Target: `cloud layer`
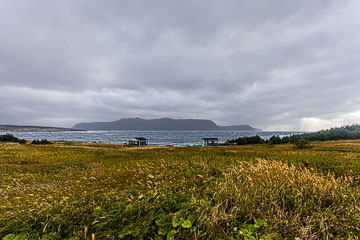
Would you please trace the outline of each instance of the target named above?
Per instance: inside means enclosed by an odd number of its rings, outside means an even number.
[[[87,0],[50,2],[45,0],[20,1],[0,0],[0,97],[0,123],[70,126],[78,122],[115,120],[124,117],[134,117],[155,118],[159,117],[212,119],[219,124],[249,124],[268,130],[315,130],[349,123],[360,122],[360,80],[360,33],[357,29],[360,24],[360,2],[355,0],[343,1],[327,0],[297,1],[280,0],[273,2],[259,0],[239,1],[192,0],[126,1],[111,0],[103,1]]]

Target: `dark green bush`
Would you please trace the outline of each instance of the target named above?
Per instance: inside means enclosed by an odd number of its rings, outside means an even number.
[[[52,144],[52,142],[51,142],[46,139],[41,139],[43,140],[34,140],[30,143],[33,144]]]
[[[275,137],[275,135],[271,137],[270,136],[269,142],[272,142],[274,144],[278,144],[282,143],[282,139],[277,135]]]
[[[24,139],[20,139],[11,134],[6,134],[4,135],[0,135],[0,142],[17,142],[23,144],[27,143],[26,142],[26,140]]]
[[[303,138],[302,138],[296,142],[295,143],[295,148],[299,149],[303,149],[309,147],[306,145],[310,142],[309,141]]]
[[[236,143],[238,145],[256,144],[262,144],[266,142],[259,136],[257,134],[256,136],[246,137],[248,136],[242,137],[240,137],[236,139],[230,140],[229,140],[226,142],[232,143]]]
[[[248,143],[245,137],[241,137],[243,138],[238,138],[237,143],[237,145],[244,145],[248,144]]]

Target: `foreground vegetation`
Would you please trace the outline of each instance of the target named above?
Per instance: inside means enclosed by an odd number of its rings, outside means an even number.
[[[310,143],[310,148],[296,150],[292,144],[276,145],[270,148],[265,144],[239,146],[199,147],[133,147],[107,144],[58,142],[50,145],[39,145],[12,143],[0,143],[0,239],[91,239],[359,239],[360,231],[360,141],[336,141],[328,142]]]

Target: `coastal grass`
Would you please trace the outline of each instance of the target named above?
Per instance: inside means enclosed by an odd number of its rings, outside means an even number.
[[[313,142],[307,149],[297,149],[291,144],[268,146],[264,144],[256,145],[205,147],[140,147],[95,143],[59,142],[49,145],[39,145],[12,143],[0,143],[0,239],[186,239],[359,239],[360,233],[360,140],[345,141]]]

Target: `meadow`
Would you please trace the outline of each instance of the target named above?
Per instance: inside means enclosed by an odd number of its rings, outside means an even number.
[[[13,143],[0,143],[0,239],[200,239],[360,239],[360,141],[356,140],[313,142],[305,149],[295,149],[293,144],[274,145],[270,147],[265,144],[237,146],[197,147],[132,147],[120,145],[93,143],[59,142],[49,145],[37,145]]]

